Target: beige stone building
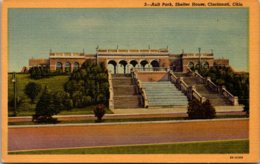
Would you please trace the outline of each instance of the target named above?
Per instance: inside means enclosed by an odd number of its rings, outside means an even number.
[[[129,73],[131,68],[135,67],[136,68],[149,70],[150,69],[156,70],[157,69],[170,69],[174,71],[182,72],[186,72],[188,68],[199,67],[210,67],[214,65],[222,65],[229,66],[229,59],[215,59],[213,53],[188,53],[174,54],[170,53],[168,49],[97,49],[95,54],[79,53],[65,53],[51,52],[48,59],[39,59],[33,58],[29,59],[29,68],[36,66],[49,67],[51,71],[57,71],[70,72],[80,67],[84,61],[88,59],[93,61],[99,63],[103,62],[112,73]]]

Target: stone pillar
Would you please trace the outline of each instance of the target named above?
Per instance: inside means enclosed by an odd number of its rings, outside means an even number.
[[[70,70],[71,70],[72,73],[74,69],[74,63],[72,63],[71,66]]]
[[[222,85],[221,88],[221,92],[222,94],[224,89],[225,90],[226,89],[224,85]]]
[[[127,64],[126,67],[126,71],[127,69],[126,73],[131,73],[130,68],[130,64]]]
[[[118,74],[118,65],[119,64],[115,65],[116,70],[115,74]]]
[[[211,78],[210,77],[206,77],[206,85],[210,84],[209,83],[210,80],[211,82]]]
[[[239,97],[235,96],[233,98],[233,105],[235,106],[239,105],[238,98]]]
[[[65,71],[66,62],[64,63],[62,63],[62,72],[66,72]]]
[[[118,70],[119,72],[118,68],[118,64],[114,67],[116,67],[116,73],[114,74],[118,74]]]
[[[207,100],[206,97],[201,97],[201,103],[203,103]]]
[[[193,93],[195,89],[196,91],[196,89],[195,85],[191,85],[193,86],[189,86],[187,94],[188,99],[191,100],[193,99]]]

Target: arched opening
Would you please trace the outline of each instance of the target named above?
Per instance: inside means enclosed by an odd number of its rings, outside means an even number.
[[[116,61],[112,60],[111,59],[108,63],[108,71],[111,71],[113,73],[111,74],[116,74],[117,73],[116,69],[117,65]]]
[[[191,69],[195,68],[194,67],[194,63],[193,62],[189,62],[188,67]]]
[[[121,60],[119,63],[121,68],[122,66],[123,68],[123,74],[126,74],[126,70],[127,62],[125,60]]]
[[[144,60],[140,62],[140,63],[142,67],[144,71],[146,67],[147,69],[148,64],[148,61]]]
[[[160,66],[159,62],[157,60],[153,60],[151,63],[152,67],[153,67],[153,71],[158,71]]]
[[[79,63],[77,62],[76,61],[73,65],[73,70],[78,70],[79,68]]]
[[[134,68],[138,66],[138,62],[135,60],[131,60],[129,63],[129,69],[130,71],[133,67]]]
[[[198,62],[195,66],[195,69],[200,69],[200,64]]]
[[[137,67],[135,66],[139,63],[135,60],[131,60],[133,61],[130,61],[130,63],[133,67]]]
[[[58,71],[62,72],[63,67],[62,69],[62,63],[61,62],[57,62],[56,65],[56,71]]]
[[[207,69],[209,68],[209,64],[206,60],[203,64],[203,67]]]
[[[71,72],[71,64],[68,62],[66,62],[65,65],[65,72]]]

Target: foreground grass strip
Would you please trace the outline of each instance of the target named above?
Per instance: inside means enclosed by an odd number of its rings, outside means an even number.
[[[154,121],[165,121],[184,120],[188,120],[188,118],[184,117],[164,117],[156,118],[150,117],[152,118],[135,118],[113,119],[104,119],[102,123],[107,123],[124,122],[137,122]],[[77,120],[61,121],[57,124],[70,124],[87,123],[95,123],[95,120],[91,119],[84,119],[82,120]],[[26,121],[24,122],[9,122],[8,125],[39,125],[35,123],[30,121]],[[216,119],[229,118],[247,118],[246,116],[236,115],[231,115],[229,116],[217,116]]]
[[[218,141],[196,142],[186,143],[164,144],[152,144],[146,145],[124,146],[114,146],[108,147],[86,148],[63,149],[48,150],[26,151],[16,152],[12,152],[9,154],[221,154],[244,153],[249,153],[249,140],[226,140],[224,141]]]

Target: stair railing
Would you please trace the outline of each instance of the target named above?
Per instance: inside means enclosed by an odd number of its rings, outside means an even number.
[[[196,90],[195,86],[190,86],[186,83],[185,82],[183,79],[183,77],[178,77],[172,72],[174,71],[169,71],[169,77],[171,82],[175,84],[178,89],[179,87],[179,91],[180,90],[187,96],[189,100],[192,100],[194,98],[203,103],[204,102],[206,101],[206,98],[200,95],[198,91]],[[190,68],[187,69],[191,71],[189,72],[193,74]],[[203,76],[202,78],[204,79]]]
[[[169,78],[172,83],[176,84],[178,79],[178,77],[172,72],[174,71],[169,71]]]
[[[182,77],[180,77],[179,82],[180,83],[180,87],[181,91],[185,94],[187,94],[189,86],[184,82]]]
[[[170,68],[166,67],[149,67],[147,68],[143,67],[139,67],[134,69],[137,70],[140,72],[168,72],[166,71]]]
[[[199,74],[197,70],[195,70],[194,75],[194,76],[198,78],[200,83],[204,83],[205,82],[205,78],[201,75]]]
[[[212,82],[210,77],[208,77],[207,76],[206,81],[204,77],[199,74],[197,70],[194,72],[194,76],[198,77],[200,81],[200,82],[205,83],[202,81],[205,81],[207,85],[208,87],[214,91],[218,92],[219,91],[219,87],[213,82]],[[239,97],[232,95],[223,85],[220,90],[220,94],[222,95],[230,101],[234,106],[239,105],[238,98]]]
[[[194,89],[192,85],[192,92],[191,90],[192,94],[192,97],[198,100],[198,101],[202,103],[206,101],[207,99],[199,94],[199,93],[195,88],[194,86]]]
[[[142,95],[141,96],[142,100],[141,101],[144,108],[148,108],[149,104],[148,106],[148,99],[144,88],[143,88],[141,80],[139,80],[136,72],[138,71],[136,69],[132,69],[131,72],[132,78],[137,86],[138,93]]]
[[[206,79],[206,83],[209,88],[213,91],[218,92],[219,87],[214,83],[212,82],[210,77],[207,77]]]
[[[172,83],[176,85],[175,86],[185,94],[187,94],[188,90],[188,88],[189,86],[183,81],[183,77],[178,77],[172,72],[174,71],[169,71],[169,78]]]
[[[109,109],[114,109],[114,95],[113,91],[112,78],[111,71],[109,71],[108,74],[109,90]]]
[[[223,85],[221,90],[223,90],[221,92],[223,96],[229,100],[232,104],[232,105],[237,106],[235,105],[239,105],[238,98],[237,96],[234,96],[228,91],[227,90]]]

